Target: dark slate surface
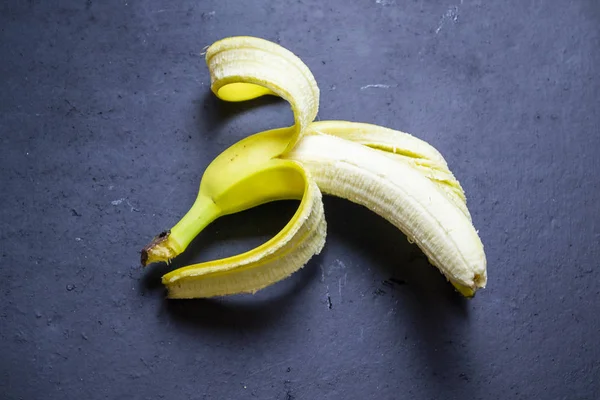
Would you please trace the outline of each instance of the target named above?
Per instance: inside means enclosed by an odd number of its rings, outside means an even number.
[[[2,399],[397,399],[600,399],[599,242],[600,6],[596,0],[424,1],[387,0],[270,2],[200,1],[7,1],[0,4],[0,183],[2,188],[0,216],[0,379]],[[159,279],[168,268],[159,265],[143,271],[138,265],[139,249],[157,233],[173,225],[194,200],[201,174],[209,161],[230,144],[254,132],[291,123],[287,104],[267,98],[247,105],[223,105],[210,94],[208,73],[200,53],[203,47],[224,36],[255,35],[278,42],[298,54],[312,69],[322,89],[320,119],[343,119],[375,123],[407,131],[432,143],[443,153],[467,192],[470,209],[488,255],[489,286],[471,301],[461,300],[418,250],[386,222],[358,206],[332,197],[324,200],[329,226],[326,250],[293,277],[255,295],[208,301],[166,301]],[[207,229],[176,265],[238,253],[264,241],[282,227],[294,211],[296,202],[267,206],[222,219]]]

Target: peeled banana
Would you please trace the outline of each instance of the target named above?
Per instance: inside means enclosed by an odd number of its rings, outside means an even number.
[[[483,245],[472,223],[463,189],[440,153],[429,144],[409,134],[376,125],[343,121],[314,121],[319,108],[319,88],[309,68],[290,51],[274,43],[255,37],[230,37],[214,43],[206,51],[206,60],[211,76],[211,91],[224,101],[243,101],[266,95],[280,96],[290,103],[294,116],[294,126],[257,133],[239,141],[215,158],[203,174],[197,199],[190,209],[174,227],[158,236],[142,250],[142,264],[171,260],[183,252],[196,235],[215,219],[269,202],[286,199],[300,199],[300,206],[290,221],[276,236],[257,248],[235,256],[176,269],[162,277],[170,298],[197,298],[255,292],[285,278],[305,265],[325,245],[326,227],[321,193],[344,198],[366,207],[387,220],[407,235],[462,295],[470,297],[487,283],[487,268]]]

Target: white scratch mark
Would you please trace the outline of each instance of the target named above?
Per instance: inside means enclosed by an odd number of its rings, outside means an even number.
[[[211,45],[208,45],[204,46],[201,53],[200,52],[200,56],[204,56],[206,54],[207,50],[210,46]]]
[[[342,301],[342,280],[340,277],[338,284],[338,289],[340,300],[340,304]]]
[[[447,11],[443,14],[441,18],[437,28],[434,33],[438,34],[439,33],[446,22],[447,20],[451,20],[455,23],[457,23],[458,19],[459,12],[459,7],[455,5],[449,7]],[[464,2],[461,0],[461,4]]]
[[[396,2],[393,0],[376,0],[376,3],[381,5],[384,6],[388,6],[393,4]]]
[[[344,278],[344,286],[348,285],[347,284],[347,275],[349,274],[345,273]]]
[[[136,211],[134,212],[139,212],[140,210],[135,207],[131,204],[129,200],[126,200],[127,205],[130,207],[130,211],[132,212]]]
[[[121,198],[116,200],[111,201],[111,203],[113,206],[117,206],[123,203],[125,203],[130,207],[130,211],[133,212],[137,212],[141,211],[131,204],[131,202],[126,198]]]
[[[175,9],[161,9],[153,11],[152,12],[152,13],[157,14],[167,12],[174,12],[177,10]]]
[[[325,270],[322,264],[318,265],[320,266],[321,272],[321,282],[324,282],[325,280]]]
[[[75,240],[76,241],[80,241],[83,240],[79,237],[76,237]]]
[[[363,86],[359,89],[364,90],[371,88],[379,88],[388,89],[392,87],[396,87],[396,85],[380,84],[370,84]]]

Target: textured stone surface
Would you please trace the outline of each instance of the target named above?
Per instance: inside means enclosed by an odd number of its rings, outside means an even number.
[[[600,6],[597,1],[403,1],[397,0],[268,2],[202,1],[6,1],[0,4],[0,178],[2,190],[0,216],[0,380],[4,399],[236,399],[253,398],[300,399],[433,398],[456,399],[595,399],[600,394],[599,295],[600,223],[599,180]],[[462,301],[401,233],[365,209],[335,198],[325,198],[329,238],[324,252],[293,277],[257,294],[212,301],[166,302],[160,280],[164,265],[141,271],[138,251],[158,232],[173,225],[193,202],[203,169],[223,148],[252,133],[292,122],[286,103],[266,98],[250,104],[222,104],[212,96],[201,49],[221,37],[244,34],[276,41],[298,54],[312,70],[321,86],[320,118],[371,122],[403,130],[429,141],[441,151],[466,190],[471,211],[488,255],[489,286],[471,301]],[[234,254],[261,243],[283,226],[297,205],[288,201],[223,218],[207,229],[174,265]]]

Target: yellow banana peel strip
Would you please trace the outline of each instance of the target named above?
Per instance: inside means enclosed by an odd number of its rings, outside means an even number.
[[[295,123],[294,130],[286,150],[291,149],[303,132],[315,118],[318,112],[320,95],[318,86],[310,70],[298,57],[288,50],[278,45],[268,41],[252,37],[236,37],[220,40],[209,47],[206,54],[206,61],[211,77],[211,89],[216,96],[225,101],[243,101],[253,99],[265,95],[277,95],[290,103],[294,115]]]
[[[224,101],[243,101],[266,95],[277,95],[288,101],[294,114],[294,126],[255,134],[235,144],[218,156],[209,166],[203,175],[197,200],[185,216],[170,230],[158,236],[142,252],[142,263],[168,261],[182,252],[197,234],[219,216],[238,212],[267,202],[285,199],[301,199],[299,208],[289,223],[274,238],[249,252],[219,260],[179,268],[163,277],[170,298],[196,298],[255,292],[288,276],[306,264],[311,257],[321,251],[325,241],[326,227],[320,190],[362,204],[394,224],[422,249],[431,261],[462,294],[469,297],[486,284],[487,274],[483,246],[471,222],[464,191],[439,152],[427,143],[409,134],[376,125],[343,121],[314,122],[319,106],[319,90],[311,71],[297,56],[277,44],[261,39],[249,37],[234,37],[221,40],[209,47],[205,57],[211,76],[211,91]]]

